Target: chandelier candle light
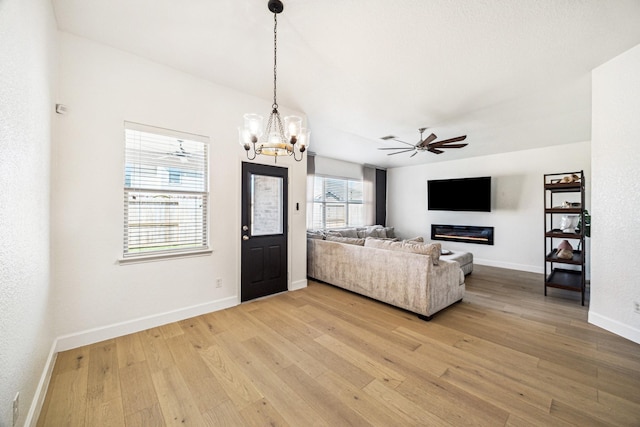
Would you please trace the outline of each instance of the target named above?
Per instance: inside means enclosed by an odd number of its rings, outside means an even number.
[[[293,156],[296,161],[302,161],[304,152],[309,144],[309,137],[310,133],[307,129],[302,127],[302,118],[295,116],[288,116],[284,118],[284,127],[280,116],[276,97],[277,67],[277,15],[283,11],[284,7],[280,0],[269,0],[268,5],[269,10],[274,13],[274,73],[273,98],[272,111],[268,120],[266,130],[263,130],[263,117],[257,114],[249,113],[244,115],[244,125],[239,127],[239,143],[244,147],[248,160],[254,160],[258,154],[273,156],[277,162],[277,156]]]

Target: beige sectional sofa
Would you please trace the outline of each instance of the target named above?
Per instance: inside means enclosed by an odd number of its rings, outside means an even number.
[[[464,274],[457,262],[440,259],[440,244],[416,244],[407,241],[395,242],[371,238],[354,238],[326,237],[329,241],[318,238],[308,238],[307,259],[307,275],[311,278],[337,286],[416,313],[423,319],[428,320],[436,313],[454,303],[461,301],[465,293]]]

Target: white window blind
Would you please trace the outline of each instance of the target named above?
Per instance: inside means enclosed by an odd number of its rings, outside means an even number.
[[[129,122],[125,122],[124,216],[124,240],[123,257],[145,256],[153,254],[172,254],[208,250],[208,138]]]
[[[314,178],[314,196],[311,229],[335,228],[349,226],[361,226],[364,222],[363,199],[363,185],[362,181],[332,177],[316,176]]]

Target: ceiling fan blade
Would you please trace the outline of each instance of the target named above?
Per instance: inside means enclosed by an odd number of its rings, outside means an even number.
[[[377,148],[380,150],[411,150],[415,148],[396,147],[384,147],[382,148]]]
[[[464,136],[461,136],[453,138],[435,142],[431,145],[439,146],[445,144],[461,141],[465,140],[467,136],[466,135],[462,135]]]
[[[419,147],[423,147],[423,148],[427,146],[438,137],[433,133],[432,132],[429,136],[419,143],[416,145]]]
[[[416,145],[394,138],[392,138],[392,140],[397,142],[405,144],[409,146],[413,147]]]
[[[413,147],[412,149],[407,149],[402,151],[394,152],[396,153],[391,153],[387,154],[388,156],[398,154],[407,152],[412,151],[414,151]]]
[[[415,151],[410,157],[411,158],[415,156],[418,152],[419,151]]]
[[[422,142],[426,142],[428,144],[435,140],[438,137],[433,133],[432,133]]]
[[[437,154],[441,154],[445,152],[436,148],[430,147],[426,149],[428,150],[427,151]]]
[[[432,147],[443,148],[462,148],[468,145],[467,143],[461,144],[448,144],[443,146],[441,145],[433,145],[437,143],[435,143],[431,145]]]

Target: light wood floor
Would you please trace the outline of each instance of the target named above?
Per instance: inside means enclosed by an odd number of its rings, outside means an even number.
[[[550,297],[543,297],[542,275],[478,266],[468,278],[465,300],[436,315],[431,322],[421,321],[414,315],[328,285],[311,282],[307,288],[59,354],[38,426],[165,426],[180,425],[209,426],[411,426],[468,425],[479,426],[565,426],[640,426],[640,346],[587,323],[587,307],[581,307],[576,294],[567,295],[549,290]]]

